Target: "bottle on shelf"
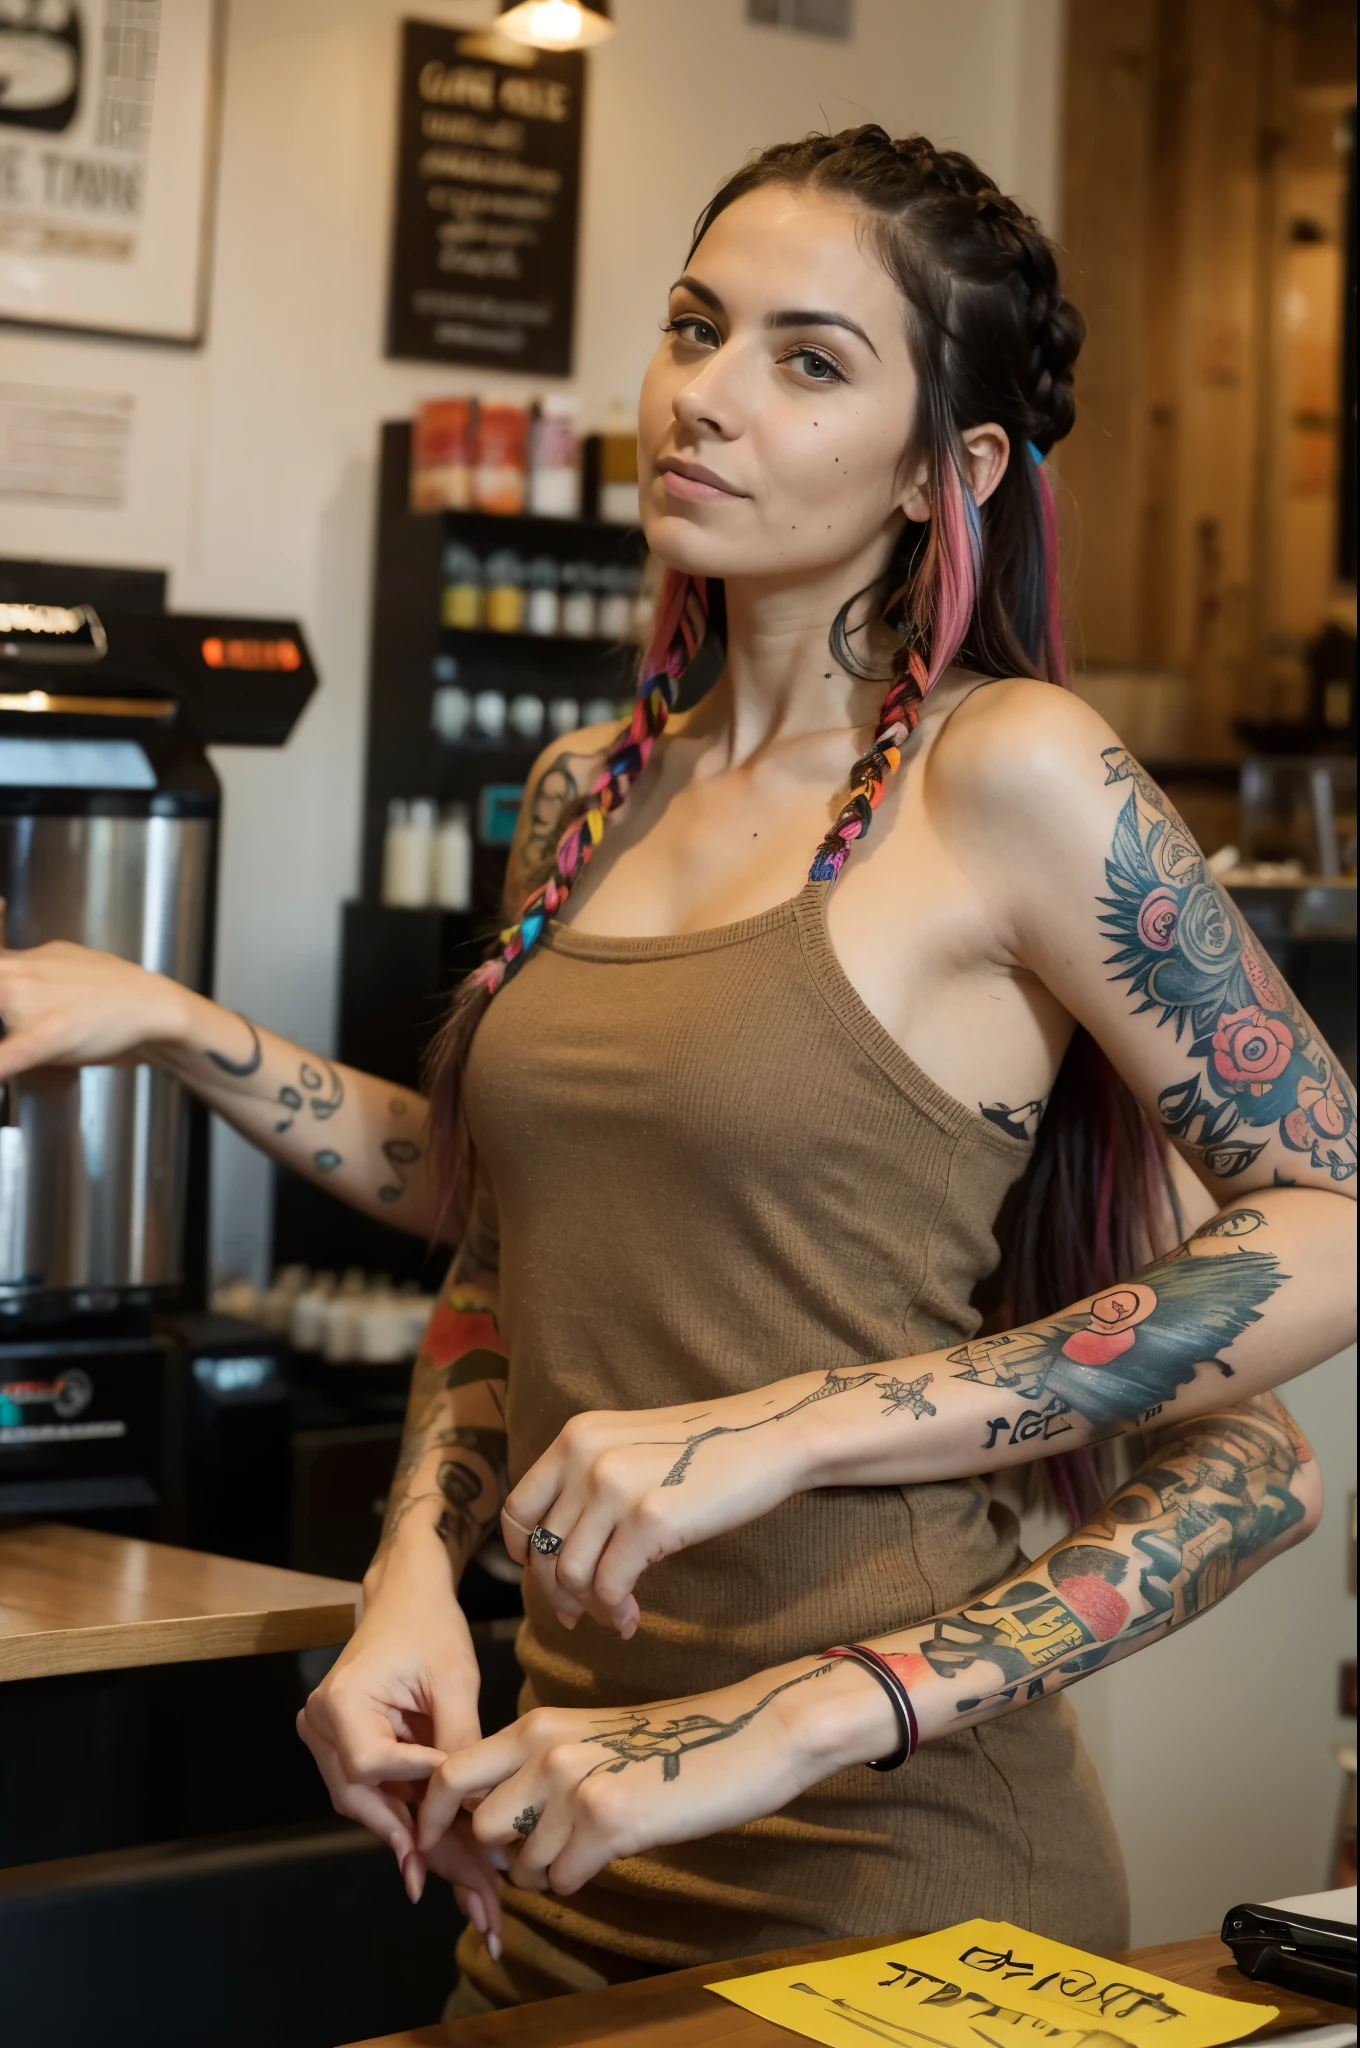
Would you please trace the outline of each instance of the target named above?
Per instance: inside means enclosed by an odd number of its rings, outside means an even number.
[[[581,724],[580,708],[577,700],[569,697],[559,697],[549,701],[547,708],[547,723],[553,736],[559,738],[577,728]]]
[[[625,565],[606,565],[597,571],[599,590],[596,629],[599,636],[616,641],[626,641],[630,635],[633,595],[633,576]]]
[[[613,700],[602,697],[586,701],[580,708],[580,723],[584,726],[613,723],[618,715],[616,706]]]
[[[445,807],[440,817],[434,850],[434,901],[440,908],[465,912],[471,909],[473,841],[468,809],[464,804],[454,803]]]
[[[564,636],[575,638],[590,638],[596,634],[597,608],[594,566],[588,562],[570,561],[562,564],[561,577],[562,593],[560,630]]]
[[[456,629],[478,629],[483,623],[483,570],[478,557],[463,542],[451,541],[444,550],[443,565],[444,584],[440,617],[445,627]]]
[[[560,630],[559,565],[552,556],[541,555],[528,562],[526,573],[526,600],[524,626],[528,633],[543,636],[556,636]]]
[[[389,804],[383,847],[382,876],[382,902],[391,907],[421,907],[429,903],[432,877],[432,852],[436,808],[432,799],[397,799]]]
[[[433,692],[431,704],[431,728],[443,744],[456,744],[462,740],[467,732],[472,710],[472,701],[467,692],[454,684],[442,683]]]
[[[484,624],[488,630],[511,633],[519,632],[523,628],[526,598],[524,565],[519,555],[512,549],[497,549],[488,559],[485,568]]]
[[[472,721],[474,729],[480,736],[497,745],[504,739],[507,709],[505,697],[499,690],[485,689],[477,692],[472,702]]]
[[[545,715],[544,701],[539,697],[526,692],[517,695],[511,699],[508,709],[508,720],[511,731],[520,739],[529,743],[536,743],[541,738]]]
[[[473,463],[476,437],[476,401],[463,396],[427,402],[418,408],[413,425],[411,449],[410,508],[419,513],[468,508],[472,502]]]
[[[573,519],[580,515],[580,447],[578,431],[579,401],[569,394],[552,394],[542,399],[536,408],[531,437],[531,462],[528,493],[528,510],[537,515]]]
[[[485,402],[480,405],[477,459],[474,475],[473,502],[480,511],[506,515],[523,513],[527,491],[529,416],[525,408],[511,404]]]

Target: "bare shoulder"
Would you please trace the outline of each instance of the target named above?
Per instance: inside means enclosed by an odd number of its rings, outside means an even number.
[[[1040,680],[1010,677],[973,689],[943,722],[931,755],[932,775],[947,787],[949,799],[1033,810],[1084,783],[1104,783],[1103,754],[1119,741],[1104,719],[1070,691]]]
[[[583,727],[556,739],[538,755],[527,778],[507,867],[504,901],[506,915],[513,915],[539,877],[539,872],[549,857],[567,810],[590,789],[619,733],[620,724],[613,722]]]

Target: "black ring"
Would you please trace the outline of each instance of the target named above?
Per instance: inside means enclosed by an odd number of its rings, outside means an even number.
[[[563,1539],[542,1525],[537,1525],[532,1532],[529,1540],[532,1548],[540,1555],[546,1557],[555,1556],[562,1548]]]

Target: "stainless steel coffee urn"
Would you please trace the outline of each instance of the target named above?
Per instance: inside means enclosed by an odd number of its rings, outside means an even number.
[[[208,619],[169,614],[104,617],[88,603],[0,602],[0,893],[7,905],[7,944],[16,948],[64,940],[107,951],[206,992],[210,979],[219,788],[203,744],[223,738],[280,745],[315,683],[301,634],[292,622]],[[148,1065],[36,1069],[9,1084],[0,1111],[0,1313],[77,1312],[165,1298],[184,1288],[189,1149],[188,1109],[178,1084]]]

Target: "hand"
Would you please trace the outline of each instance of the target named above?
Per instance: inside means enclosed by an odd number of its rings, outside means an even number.
[[[823,1662],[809,1657],[698,1697],[615,1711],[537,1708],[494,1736],[449,1757],[435,1773],[418,1816],[418,1843],[430,1851],[465,1804],[474,1808],[471,1828],[476,1841],[492,1852],[516,1851],[506,1864],[510,1881],[525,1889],[570,1895],[611,1862],[662,1844],[693,1840],[779,1810],[813,1783],[854,1761],[880,1754],[897,1741],[890,1707],[876,1683],[846,1659]]]
[[[740,1395],[643,1411],[577,1413],[514,1488],[502,1513],[503,1538],[510,1555],[530,1570],[564,1626],[573,1627],[583,1611],[630,1638],[640,1616],[633,1590],[645,1567],[726,1530],[751,1522],[809,1483],[808,1437],[792,1416],[823,1396],[830,1375],[811,1374]],[[540,1525],[562,1540],[560,1550],[545,1557],[530,1545],[531,1532]]]
[[[472,1839],[468,1820],[441,1834],[427,1856],[416,1847],[414,1808],[446,1755],[480,1739],[477,1705],[480,1675],[466,1623],[450,1591],[444,1566],[431,1574],[407,1572],[399,1582],[394,1573],[374,1595],[347,1646],[297,1717],[297,1731],[316,1759],[336,1812],[361,1824],[392,1848],[413,1903],[422,1894],[427,1866],[448,1880],[464,1913],[498,1952],[501,1920],[497,1879],[488,1859]]]
[[[35,1066],[109,1064],[129,1057],[150,1043],[171,1041],[184,1033],[187,991],[174,981],[110,954],[62,941],[12,951],[4,943],[3,907],[0,903],[0,1016],[6,1031],[0,1043],[0,1082]]]

